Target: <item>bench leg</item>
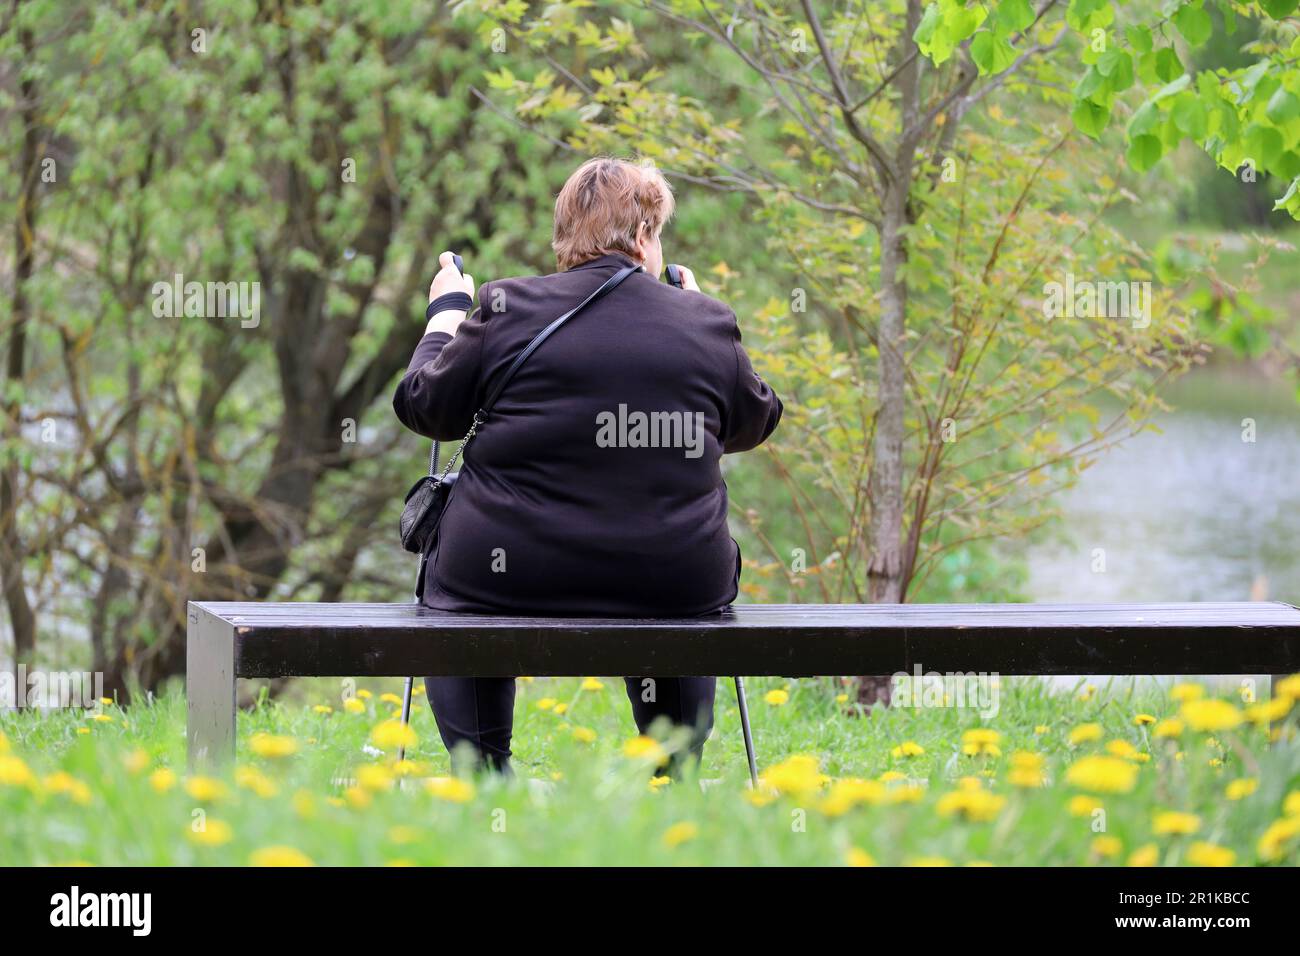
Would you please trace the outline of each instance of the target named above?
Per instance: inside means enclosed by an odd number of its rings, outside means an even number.
[[[186,672],[188,762],[191,770],[204,766],[228,764],[233,761],[235,750],[235,703],[234,630],[230,624],[191,603],[188,610]]]

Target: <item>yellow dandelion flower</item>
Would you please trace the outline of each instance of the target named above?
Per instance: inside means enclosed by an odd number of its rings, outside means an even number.
[[[1138,848],[1131,853],[1127,861],[1127,866],[1139,868],[1152,867],[1156,866],[1159,860],[1159,851],[1157,845],[1149,843]]]
[[[76,728],[76,735],[87,735],[91,733],[90,728],[82,726]]]
[[[322,715],[328,715],[333,713],[333,709],[330,705],[318,704],[313,707],[312,709],[314,713]]]
[[[388,767],[377,764],[365,764],[357,767],[357,785],[363,789],[372,792],[380,792],[392,789],[395,783],[395,778],[392,771]]]
[[[422,838],[421,832],[418,828],[407,825],[395,825],[388,830],[387,836],[389,841],[398,845],[407,845],[419,842]]]
[[[392,692],[386,692],[380,695],[379,700],[380,702],[390,704],[394,706],[401,707],[403,704],[403,698]]]
[[[549,697],[545,697],[538,700],[535,705],[539,710],[546,711],[552,710],[558,702],[556,699]]]
[[[373,696],[372,692],[367,689],[361,689],[356,691],[356,698],[363,700],[370,700]]]
[[[989,822],[995,819],[1005,804],[1005,798],[982,789],[963,788],[943,795],[936,803],[936,810],[941,817],[950,818],[956,816],[972,822]]]
[[[1041,724],[1035,726],[1034,731],[1035,735],[1042,735],[1048,733],[1050,729],[1049,725]]]
[[[790,696],[786,690],[780,689],[775,689],[767,692],[764,697],[764,702],[771,706],[782,706],[788,703]]]
[[[1181,703],[1193,701],[1203,698],[1205,694],[1205,690],[1203,686],[1199,684],[1177,684],[1170,689],[1169,695],[1172,700]]]
[[[568,703],[560,702],[555,704],[553,711],[556,715],[562,715],[568,711],[569,707]]]
[[[250,740],[249,745],[252,752],[257,756],[269,759],[281,759],[297,754],[299,747],[297,740],[289,736],[275,735],[264,733],[257,733]]]
[[[1122,841],[1117,837],[1110,835],[1099,835],[1093,839],[1090,846],[1093,853],[1099,857],[1110,858],[1118,856],[1122,850]]]
[[[596,741],[598,736],[596,732],[590,728],[582,726],[575,726],[572,730],[572,735],[574,739],[581,743],[592,743]]]
[[[1183,734],[1185,727],[1183,721],[1175,718],[1161,720],[1155,727],[1153,731],[1153,736],[1159,739],[1172,738],[1177,738]]]
[[[58,771],[45,777],[42,782],[43,789],[49,793],[66,795],[75,802],[82,805],[90,804],[92,797],[91,790],[86,784],[64,771]]]
[[[1236,854],[1233,850],[1211,843],[1198,841],[1192,843],[1187,852],[1187,861],[1192,865],[1202,867],[1229,867],[1233,865],[1236,859]]]
[[[1068,743],[1073,746],[1088,742],[1094,742],[1100,740],[1103,736],[1103,729],[1099,723],[1085,723],[1071,730],[1067,738]]]
[[[395,750],[401,747],[414,748],[418,743],[418,735],[409,723],[404,724],[399,720],[388,720],[375,725],[370,734],[370,739],[374,746],[382,750]]]
[[[843,704],[847,703],[849,698],[846,693],[841,693],[836,695],[834,699],[837,704]]]
[[[236,785],[240,788],[250,790],[258,796],[267,799],[274,797],[278,792],[278,787],[260,771],[252,767],[237,767],[234,776]]]
[[[1300,835],[1300,816],[1288,816],[1271,823],[1259,840],[1257,846],[1258,854],[1264,862],[1275,862],[1283,857],[1290,842]]]
[[[456,803],[467,803],[475,797],[475,788],[472,782],[456,777],[435,777],[425,781],[425,789],[427,793],[441,800]]]
[[[1140,751],[1126,740],[1117,739],[1108,742],[1105,747],[1106,751],[1114,756],[1130,760],[1135,760],[1139,759]]]
[[[359,786],[353,786],[345,789],[343,793],[346,803],[357,809],[367,809],[373,802],[373,797],[372,793]]]
[[[624,756],[634,759],[645,760],[649,762],[659,763],[666,759],[667,754],[663,747],[652,738],[642,735],[631,739],[624,743],[622,750]]]
[[[172,789],[175,785],[177,781],[176,775],[172,770],[165,768],[159,768],[152,773],[149,778],[149,783],[153,790],[159,793],[163,793]]]
[[[818,762],[816,758],[808,755],[794,755],[766,769],[760,775],[760,780],[767,786],[783,794],[805,795],[818,791],[829,780],[818,770]]]
[[[1227,799],[1237,801],[1245,798],[1256,792],[1258,788],[1258,780],[1253,778],[1242,778],[1231,781],[1227,786],[1225,792]]]
[[[232,827],[227,822],[209,817],[198,830],[190,828],[187,834],[190,841],[200,846],[211,847],[221,846],[232,841],[234,836]]]
[[[306,790],[300,789],[293,794],[290,803],[292,808],[299,817],[305,820],[314,818],[317,812],[316,799],[314,795]]]
[[[1232,729],[1240,725],[1243,719],[1241,710],[1229,702],[1212,698],[1189,701],[1182,706],[1180,716],[1194,730],[1202,732],[1213,732]]]
[[[652,793],[672,784],[672,778],[668,776],[653,776],[647,784]]]
[[[1274,722],[1282,720],[1290,711],[1294,705],[1294,699],[1287,697],[1275,697],[1268,701],[1248,706],[1244,711],[1244,717],[1253,724],[1262,727]]]
[[[1139,713],[1134,716],[1134,724],[1138,726],[1142,726],[1154,724],[1157,722],[1157,718],[1152,715],[1145,713]]]
[[[1300,815],[1300,790],[1296,790],[1288,793],[1284,799],[1283,804],[1283,814],[1286,816],[1295,816]]]
[[[906,741],[892,749],[891,754],[894,758],[909,758],[925,754],[925,749],[918,744],[912,741]]]
[[[742,792],[742,797],[753,806],[758,807],[763,807],[769,805],[777,799],[778,795],[775,790],[761,786],[756,789],[748,789]]]
[[[19,787],[35,789],[37,785],[36,777],[24,761],[20,757],[9,755],[0,755],[0,786]]]
[[[1067,782],[1079,789],[1100,793],[1126,793],[1132,790],[1136,783],[1138,768],[1131,763],[1114,757],[1094,755],[1081,758],[1068,768],[1066,774]]]
[[[0,755],[11,753],[11,745],[6,735],[0,730]]]
[[[890,770],[882,773],[878,778],[880,782],[888,784],[906,779],[906,774],[896,770]]]
[[[875,859],[866,851],[857,847],[850,847],[845,855],[845,864],[850,867],[857,867],[862,868],[869,867],[873,867],[877,865]]]
[[[908,860],[906,865],[910,867],[933,868],[948,867],[953,864],[946,858],[937,856],[925,856],[921,857],[915,857]]]
[[[968,756],[979,756],[998,757],[1002,754],[998,745],[1001,739],[999,732],[986,728],[973,728],[963,732],[962,743],[962,752]]]
[[[1275,697],[1285,697],[1295,700],[1300,700],[1300,674],[1294,674],[1279,681],[1272,687],[1272,692]]]
[[[131,774],[136,775],[142,772],[149,766],[150,759],[146,751],[137,747],[123,758],[123,764],[126,770]]]
[[[1152,831],[1157,835],[1186,835],[1194,833],[1200,828],[1201,820],[1197,815],[1176,811],[1167,811],[1156,814],[1153,820]]]
[[[605,688],[604,682],[595,677],[585,677],[579,688],[584,691],[599,691]]]
[[[694,839],[699,835],[699,828],[695,823],[688,821],[682,821],[674,824],[667,828],[662,837],[663,844],[669,848],[674,848]]]
[[[906,784],[888,788],[885,793],[884,802],[891,805],[918,803],[923,799],[927,788],[918,784]]]
[[[404,759],[400,761],[395,761],[390,768],[394,776],[403,778],[417,776],[423,772],[424,768],[420,762],[408,759]]]
[[[343,798],[331,796],[325,798],[325,802],[331,806],[339,808],[345,807],[347,803]]]
[[[204,802],[219,800],[227,795],[228,789],[223,782],[211,777],[199,775],[187,779],[185,783],[185,789],[188,794],[197,801]]]
[[[1008,774],[1008,782],[1014,786],[1022,788],[1035,788],[1041,786],[1045,783],[1045,778],[1043,773],[1044,757],[1040,754],[1022,751],[1017,751],[1011,755],[1011,769]]]
[[[312,860],[304,853],[290,846],[278,845],[266,847],[255,851],[249,856],[249,865],[256,867],[310,867],[314,865]]]
[[[1095,797],[1081,794],[1073,797],[1067,803],[1068,812],[1075,817],[1082,817],[1091,815],[1097,810],[1104,809],[1101,801]]]
[[[344,703],[343,708],[346,713],[353,714],[365,714],[367,710],[365,702],[358,697],[348,698]]]
[[[821,812],[829,816],[841,816],[859,804],[877,805],[888,799],[885,785],[877,781],[854,778],[846,778],[834,782],[830,787],[826,797],[819,803],[818,808]]]
[[[110,715],[101,713],[91,715],[88,719],[92,721],[103,723],[112,723],[114,718]]]

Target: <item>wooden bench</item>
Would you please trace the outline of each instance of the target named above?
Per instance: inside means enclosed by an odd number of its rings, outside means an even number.
[[[230,760],[235,748],[235,687],[239,678],[302,676],[404,677],[408,676],[745,675],[804,676],[912,673],[917,665],[927,672],[979,672],[1009,675],[1270,675],[1300,671],[1300,610],[1284,603],[1226,603],[1089,605],[741,605],[720,616],[686,619],[609,619],[479,616],[436,611],[410,604],[221,603],[191,602],[188,606],[187,661],[188,743],[191,763]]]

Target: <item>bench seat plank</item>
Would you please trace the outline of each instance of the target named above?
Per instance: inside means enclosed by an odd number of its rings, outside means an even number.
[[[1300,669],[1300,609],[1278,602],[1094,605],[740,605],[721,615],[683,619],[504,617],[443,612],[413,605],[203,602],[190,607],[231,627],[236,677],[461,675],[506,676],[728,674],[800,676],[910,672],[919,665],[924,671],[978,671],[1011,674],[1271,674]]]

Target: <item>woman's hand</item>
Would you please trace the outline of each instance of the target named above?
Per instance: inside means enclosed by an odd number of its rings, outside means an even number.
[[[474,278],[469,274],[462,275],[455,266],[452,252],[446,251],[439,256],[440,269],[433,279],[429,292],[430,304],[441,295],[456,292],[464,292],[473,298],[475,291]],[[454,336],[459,324],[468,314],[467,310],[451,309],[435,313],[430,319],[426,327],[425,334],[436,331],[445,332]]]
[[[692,270],[682,265],[678,265],[681,274],[682,282],[682,289],[699,292],[700,290],[693,274]]]

